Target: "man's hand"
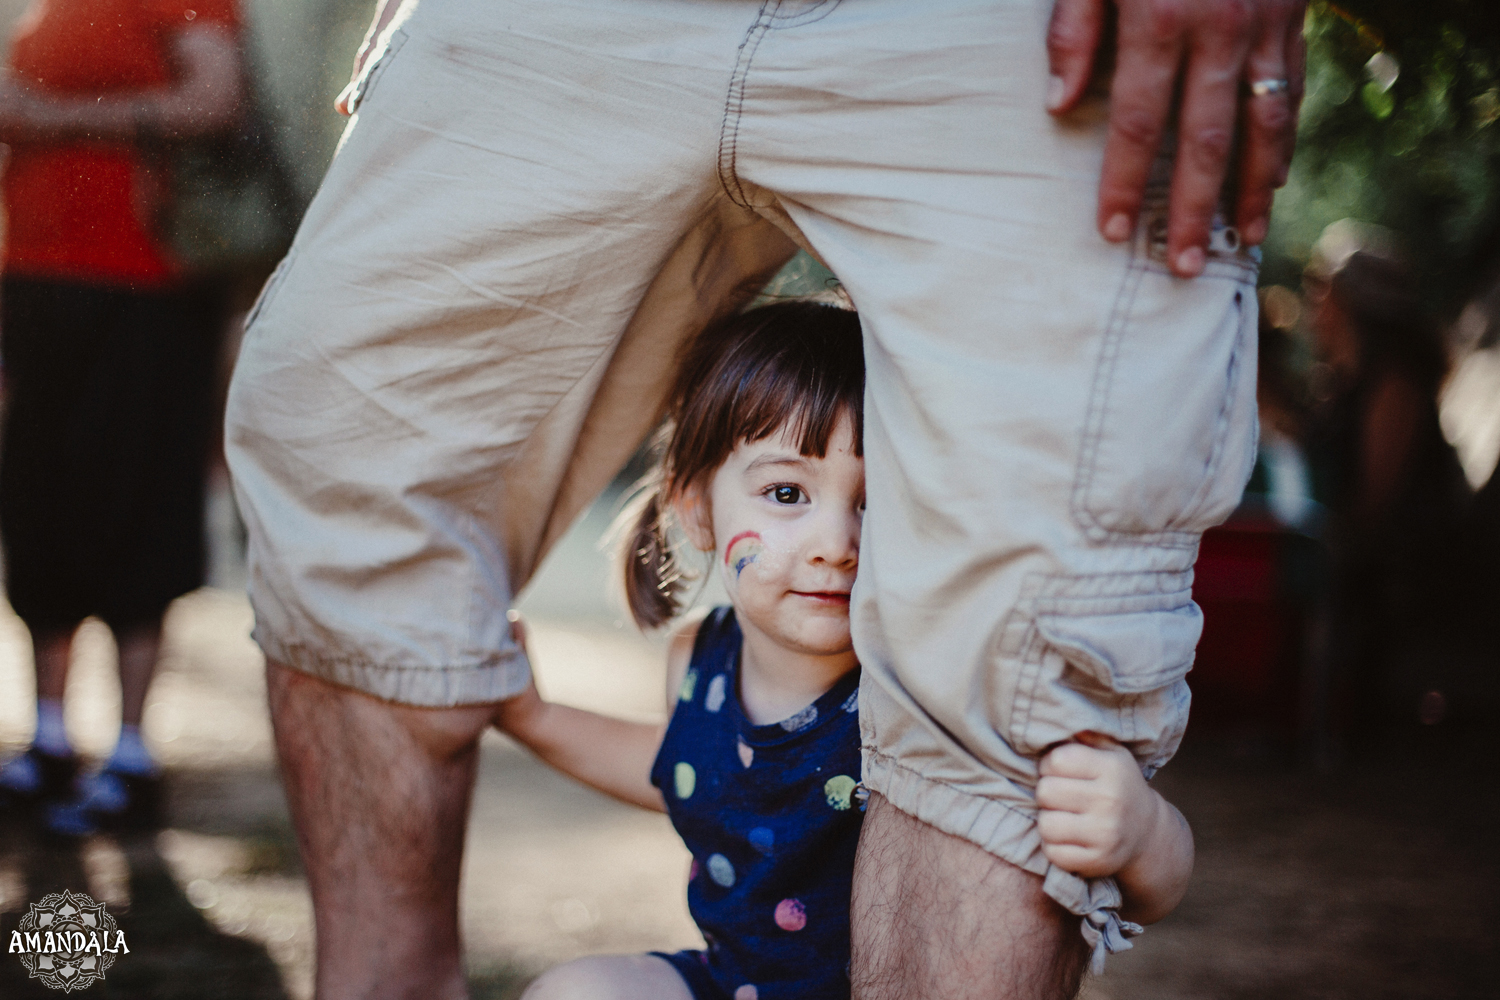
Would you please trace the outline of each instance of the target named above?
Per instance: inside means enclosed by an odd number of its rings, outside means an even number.
[[[1059,867],[1084,877],[1100,877],[1115,874],[1131,865],[1150,845],[1160,818],[1161,798],[1148,787],[1132,754],[1117,742],[1096,734],[1080,733],[1080,742],[1065,743],[1049,752],[1041,761],[1036,800],[1039,807],[1038,828],[1046,858]]]
[[[1118,10],[1118,55],[1111,87],[1110,121],[1100,188],[1098,223],[1102,235],[1114,243],[1128,239],[1136,224],[1146,183],[1176,101],[1178,146],[1171,190],[1168,258],[1175,273],[1188,278],[1202,271],[1212,222],[1239,128],[1238,185],[1234,216],[1244,243],[1255,246],[1266,237],[1273,190],[1286,182],[1304,83],[1305,55],[1302,26],[1306,0],[1113,0]],[[1048,41],[1052,78],[1048,98],[1049,110],[1059,114],[1073,108],[1085,90],[1102,36],[1108,0],[1056,0]],[[1287,86],[1254,94],[1247,89],[1251,82],[1285,80]]]

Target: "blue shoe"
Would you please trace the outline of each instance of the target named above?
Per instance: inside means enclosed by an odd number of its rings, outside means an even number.
[[[30,807],[46,802],[61,800],[70,796],[78,765],[76,754],[54,755],[32,746],[23,753],[0,766],[0,806],[6,809]]]
[[[50,804],[46,810],[46,826],[52,833],[67,837],[84,837],[100,832],[126,832],[154,829],[161,825],[162,780],[158,774],[138,775],[106,769],[78,780],[77,794],[70,801]]]

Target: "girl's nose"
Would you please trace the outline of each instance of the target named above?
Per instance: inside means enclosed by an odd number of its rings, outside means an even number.
[[[830,511],[817,518],[809,555],[811,561],[824,563],[841,568],[857,564],[860,538],[860,517],[856,514]]]

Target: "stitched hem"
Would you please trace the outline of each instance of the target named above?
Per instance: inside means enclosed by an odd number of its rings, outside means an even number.
[[[1091,972],[1101,974],[1107,955],[1132,948],[1130,939],[1143,931],[1138,925],[1120,919],[1118,911],[1124,900],[1113,878],[1084,879],[1048,863],[1042,851],[1034,813],[924,776],[899,763],[895,758],[866,745],[862,749],[864,787],[883,796],[895,807],[934,828],[971,842],[992,855],[1043,878],[1043,892],[1081,919],[1080,933],[1091,949]]]
[[[488,662],[469,666],[413,667],[390,666],[325,655],[301,645],[285,645],[269,641],[257,630],[252,636],[268,658],[299,672],[391,702],[417,707],[440,708],[499,702],[520,694],[530,684],[531,670],[526,657],[518,650],[508,654],[499,654]]]

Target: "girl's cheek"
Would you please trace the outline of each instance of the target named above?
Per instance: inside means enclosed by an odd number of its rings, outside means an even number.
[[[788,550],[773,536],[767,537],[756,531],[745,531],[733,537],[725,550],[721,566],[728,589],[734,590],[742,583],[773,579],[782,572],[789,557]]]

